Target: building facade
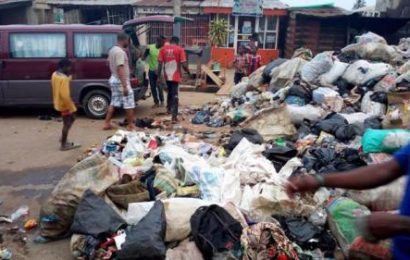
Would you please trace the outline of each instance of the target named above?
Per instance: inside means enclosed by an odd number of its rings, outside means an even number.
[[[229,31],[229,35],[225,46],[237,49],[237,47],[248,42],[252,33],[257,33],[259,36],[260,48],[265,49],[277,49],[278,47],[279,29],[282,18],[286,17],[288,13],[287,8],[289,7],[278,0],[267,0],[261,1],[261,10],[259,14],[238,13],[235,9],[235,4],[240,1],[228,0],[223,1],[219,0],[204,0],[201,4],[204,13],[209,15],[211,19],[225,19],[228,21]]]
[[[33,8],[32,0],[0,0],[0,25],[13,24],[34,24],[38,23],[36,14]]]
[[[117,0],[113,1],[107,0],[35,0],[35,7],[42,16],[40,23],[53,23],[76,24],[121,24],[128,20],[132,19],[134,16],[133,7],[132,5],[136,0]]]

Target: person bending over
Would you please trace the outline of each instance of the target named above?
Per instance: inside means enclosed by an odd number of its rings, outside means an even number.
[[[392,160],[381,164],[377,164],[352,170],[347,172],[323,175],[308,175],[290,178],[286,188],[291,197],[296,193],[313,192],[321,187],[351,189],[359,190],[364,189],[372,189],[389,183],[404,175],[410,175],[410,144],[397,152]],[[366,237],[371,240],[380,240],[389,238],[393,238],[393,251],[394,259],[410,259],[410,183],[407,183],[405,194],[400,207],[400,214],[393,214],[382,212],[372,214],[364,218],[365,233]]]

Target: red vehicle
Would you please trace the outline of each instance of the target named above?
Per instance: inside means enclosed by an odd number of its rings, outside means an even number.
[[[50,80],[52,73],[56,70],[58,61],[63,58],[69,58],[73,63],[73,79],[71,92],[74,100],[85,112],[90,118],[104,118],[110,102],[110,90],[108,83],[110,73],[107,61],[108,51],[116,42],[116,35],[123,29],[130,34],[134,46],[139,47],[137,25],[152,22],[175,22],[182,18],[177,18],[166,16],[152,16],[132,20],[126,23],[123,27],[115,25],[12,25],[0,26],[0,106],[48,106],[52,105]],[[130,80],[134,91],[136,101],[145,98],[147,84],[141,84],[135,80]]]

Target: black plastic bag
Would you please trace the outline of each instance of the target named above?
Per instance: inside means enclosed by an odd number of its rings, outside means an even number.
[[[340,172],[352,170],[363,166],[364,166],[368,165],[362,160],[358,151],[354,149],[347,148],[338,154],[337,159],[334,163],[335,168]]]
[[[316,163],[317,159],[313,156],[309,154],[305,154],[302,159],[302,162],[307,171],[311,171],[314,167]]]
[[[263,152],[263,154],[266,158],[272,162],[277,172],[281,171],[280,170],[287,162],[288,161],[293,158],[297,155],[297,151],[295,148],[291,148],[286,146],[276,146],[276,145],[271,148]]]
[[[163,203],[160,201],[156,201],[153,207],[141,221],[137,224],[129,227],[126,232],[126,240],[122,245],[122,249],[118,251],[117,256],[118,259],[130,259],[134,260],[139,259],[150,260],[165,259],[166,253],[166,247],[164,242],[166,229],[165,209]]]
[[[366,164],[361,158],[358,150],[349,148],[347,148],[340,152],[340,157],[338,158],[342,158],[348,162],[353,163],[357,163],[360,165],[366,165]]]
[[[253,129],[249,129],[245,128],[245,129],[238,130],[234,132],[233,133],[228,143],[229,144],[224,145],[224,148],[231,151],[235,149],[235,147],[239,144],[242,139],[242,138],[246,138],[249,142],[256,144],[261,144],[264,142],[263,137],[259,134],[257,130]]]
[[[302,162],[305,168],[309,171],[314,170],[319,173],[327,173],[336,171],[334,164],[335,159],[336,161],[337,155],[334,149],[324,148],[313,148],[308,151],[309,152],[304,155],[302,159]]]
[[[294,241],[305,250],[313,250],[318,248],[324,251],[331,251],[333,252],[336,247],[336,243],[333,237],[325,230],[321,228],[314,225],[303,218],[289,217],[274,217],[279,220],[288,237]]]
[[[150,129],[155,128],[151,125],[154,123],[154,119],[150,118],[141,118],[143,119],[139,118],[141,119],[136,119],[136,121],[135,125],[140,128],[148,128]]]
[[[96,238],[104,238],[110,236],[121,228],[126,226],[126,222],[101,198],[99,197],[90,190],[87,190],[84,194],[82,199],[76,211],[71,229],[72,232],[78,234],[90,235]]]
[[[354,85],[350,84],[345,80],[341,77],[333,84],[337,86],[339,94],[343,97],[345,95],[350,95],[350,91],[354,88]]]
[[[240,250],[241,245],[240,240],[242,233],[242,225],[236,220],[223,208],[217,205],[213,205],[209,206],[204,206],[199,208],[190,219],[193,239],[196,245],[201,252],[205,260],[212,259],[213,255],[218,252],[230,251],[232,250],[236,251]]]
[[[387,93],[385,92],[374,92],[370,97],[371,101],[380,103],[386,105],[388,105],[388,100]]]
[[[297,139],[302,139],[308,135],[311,134],[311,122],[308,120],[304,120],[300,126],[299,126],[298,130]]]
[[[362,134],[362,131],[360,127],[356,125],[350,124],[348,125],[343,125],[338,128],[334,134],[337,139],[343,142],[347,142],[353,139],[357,136]]]
[[[322,231],[322,229],[303,219],[295,218],[287,218],[285,222],[290,235],[296,243],[304,248],[308,247],[309,240],[310,240],[315,237],[318,237]]]
[[[373,118],[369,118],[364,121],[363,129],[365,130],[370,128],[371,129],[381,129],[383,128],[382,121],[380,118],[376,117],[371,117]]]
[[[312,168],[316,171],[322,173],[324,173],[322,169],[324,167],[329,167],[333,163],[336,158],[337,155],[334,149],[326,148],[321,148],[317,149],[311,149],[309,153],[312,157],[313,155],[313,160],[311,159],[304,159],[303,161],[305,164],[305,160],[308,164],[314,164],[310,167]],[[308,169],[309,168],[305,166],[309,166],[311,165],[306,165],[304,166]],[[309,158],[306,154],[305,157]],[[330,171],[325,171],[328,172]]]
[[[304,99],[305,103],[307,104],[311,102],[312,100],[312,95],[311,90],[295,83],[289,90],[287,95],[290,96],[296,96],[301,98]]]
[[[350,63],[350,64],[360,59],[360,56],[354,51],[347,51],[349,52],[344,52],[340,53],[337,57],[340,61],[346,63]]]
[[[312,133],[318,135],[323,131],[330,134],[334,135],[338,128],[342,127],[340,126],[348,125],[348,121],[342,116],[336,113],[330,113],[325,119],[321,121],[316,123],[312,128]]]

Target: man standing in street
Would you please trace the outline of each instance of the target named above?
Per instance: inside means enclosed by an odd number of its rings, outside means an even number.
[[[152,94],[154,102],[154,108],[156,107],[163,106],[164,100],[164,96],[162,86],[161,84],[157,84],[158,82],[158,58],[160,50],[163,46],[165,41],[165,36],[159,36],[155,44],[148,45],[144,55],[144,59],[147,60],[149,67],[149,72],[148,76]]]
[[[124,33],[119,33],[117,36],[117,44],[110,49],[108,58],[111,75],[109,82],[111,89],[111,103],[106,116],[104,130],[109,130],[113,128],[111,121],[116,108],[123,108],[126,113],[126,117],[128,125],[128,130],[135,130],[134,121],[134,111],[135,105],[134,94],[131,87],[130,80],[130,71],[128,57],[125,50],[129,44],[129,36]]]
[[[187,60],[185,50],[179,46],[179,38],[175,36],[171,38],[170,44],[165,46],[161,48],[158,59],[158,69],[159,81],[161,81],[161,76],[163,72],[168,89],[167,106],[168,113],[172,114],[172,123],[177,123],[178,108],[179,102],[178,92],[179,84],[181,80],[181,67],[190,75],[189,69],[187,64]]]

